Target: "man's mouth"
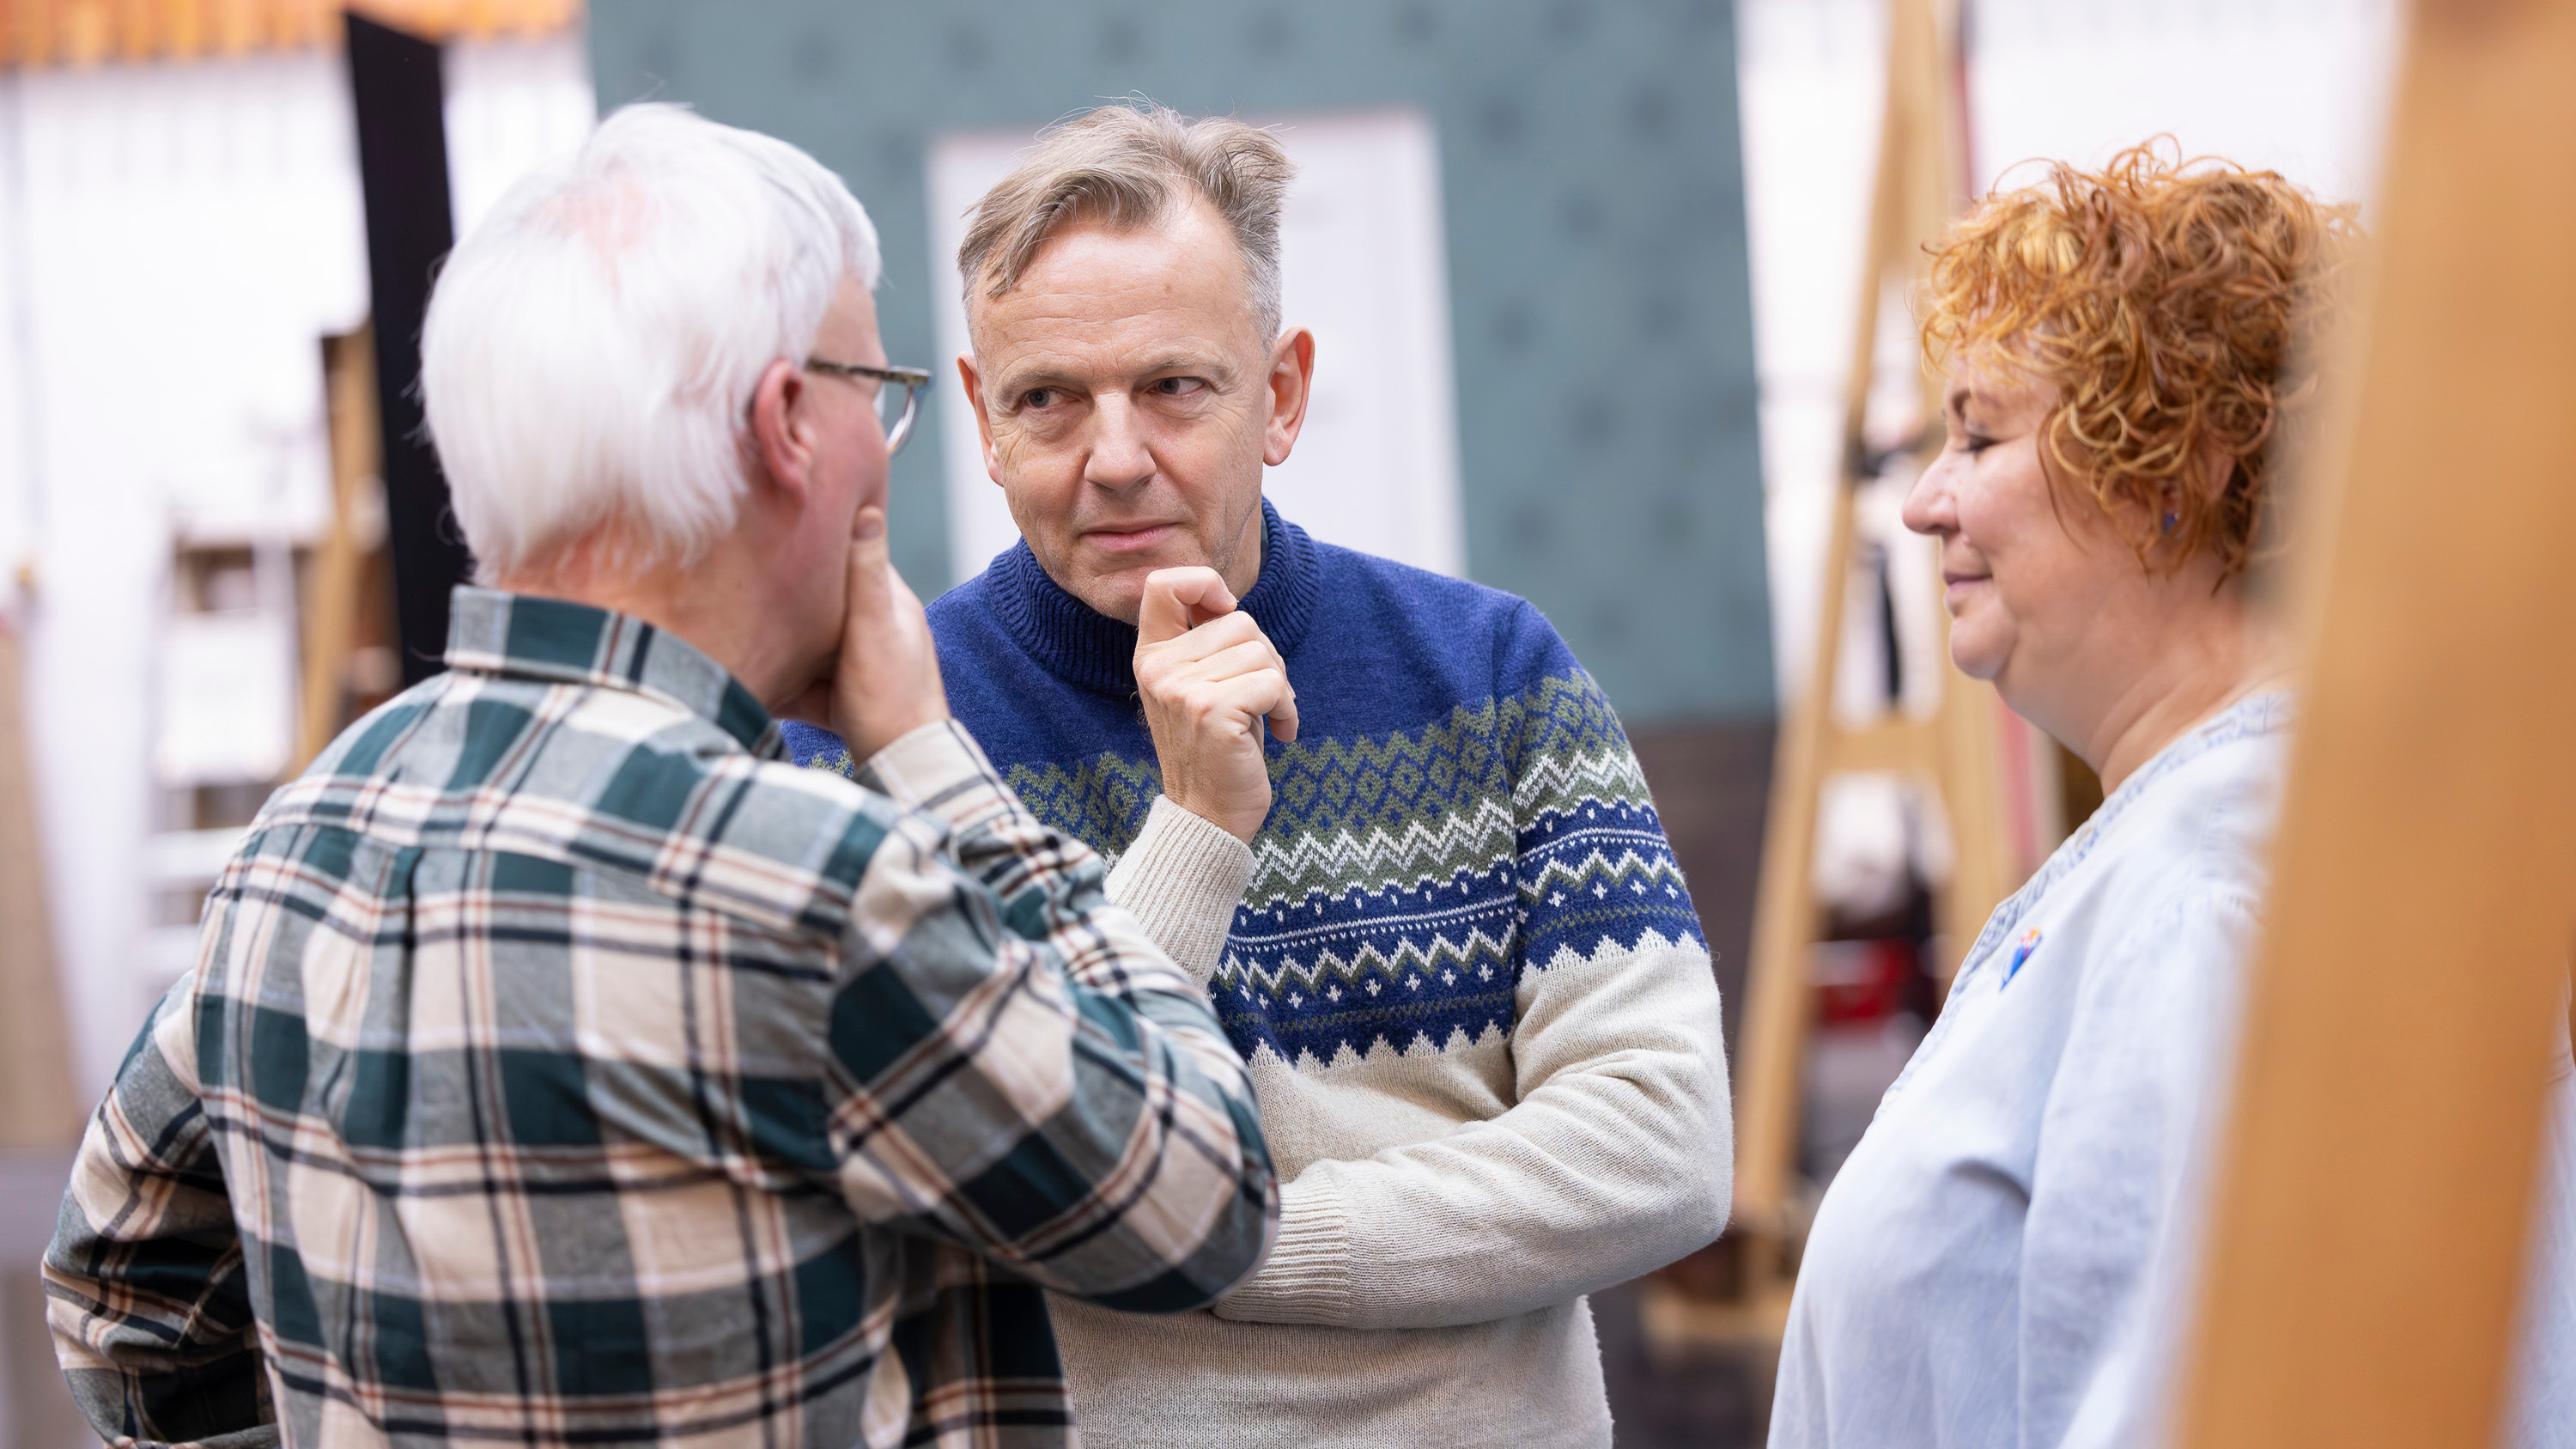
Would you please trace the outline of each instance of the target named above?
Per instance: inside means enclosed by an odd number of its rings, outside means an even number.
[[[1129,525],[1125,524],[1086,530],[1083,536],[1086,541],[1107,552],[1116,553],[1140,552],[1153,548],[1174,534],[1179,526],[1174,523],[1145,523]]]

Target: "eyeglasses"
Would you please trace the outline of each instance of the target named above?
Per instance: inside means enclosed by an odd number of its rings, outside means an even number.
[[[850,379],[869,378],[878,382],[876,409],[884,428],[889,457],[900,451],[908,438],[916,418],[918,392],[930,383],[931,373],[925,369],[898,367],[877,367],[810,358],[803,365],[809,371]],[[895,404],[890,383],[903,389],[899,406]]]

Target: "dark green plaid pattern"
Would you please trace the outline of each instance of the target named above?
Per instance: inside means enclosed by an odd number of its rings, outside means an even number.
[[[1204,997],[1104,895],[1091,850],[1037,823],[957,726],[919,730],[878,757],[860,784],[784,763],[767,713],[703,653],[638,621],[558,601],[458,590],[448,672],[370,714],[268,803],[209,898],[196,968],[155,1010],[88,1131],[44,1273],[65,1373],[95,1427],[118,1444],[867,1446],[907,1444],[1013,1449],[1075,1440],[1040,1288],[1143,1312],[1197,1309],[1257,1264],[1276,1222],[1276,1194],[1249,1086]]]

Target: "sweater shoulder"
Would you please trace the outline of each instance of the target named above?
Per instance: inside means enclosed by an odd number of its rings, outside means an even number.
[[[1347,570],[1347,583],[1327,592],[1347,609],[1355,603],[1430,649],[1448,650],[1486,670],[1490,696],[1506,715],[1504,726],[1524,752],[1541,754],[1562,749],[1593,751],[1608,745],[1624,753],[1627,743],[1609,702],[1545,615],[1526,599],[1504,590],[1341,548],[1321,544],[1318,551],[1340,556],[1329,563]]]
[[[1332,650],[1346,649],[1355,640],[1382,636],[1411,655],[1440,657],[1481,677],[1485,687],[1471,692],[1508,700],[1542,691],[1547,681],[1586,677],[1569,647],[1540,610],[1523,597],[1496,587],[1318,541],[1315,546],[1322,604],[1310,639],[1320,636]]]
[[[984,571],[956,584],[930,601],[925,608],[935,634],[954,628],[994,627],[996,622],[994,605],[995,569],[989,565]]]

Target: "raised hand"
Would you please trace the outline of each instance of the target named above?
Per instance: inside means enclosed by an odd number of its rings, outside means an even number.
[[[1296,699],[1279,654],[1251,617],[1239,610],[1217,571],[1202,566],[1156,570],[1145,580],[1134,673],[1160,764],[1165,795],[1174,803],[1249,843],[1269,813],[1271,793],[1261,736],[1265,715],[1269,731],[1284,742],[1296,739]]]
[[[863,761],[919,725],[950,717],[947,700],[923,606],[890,563],[885,515],[881,507],[862,508],[855,522],[849,556],[848,605],[839,655],[830,686],[830,726],[845,740],[854,760]]]

